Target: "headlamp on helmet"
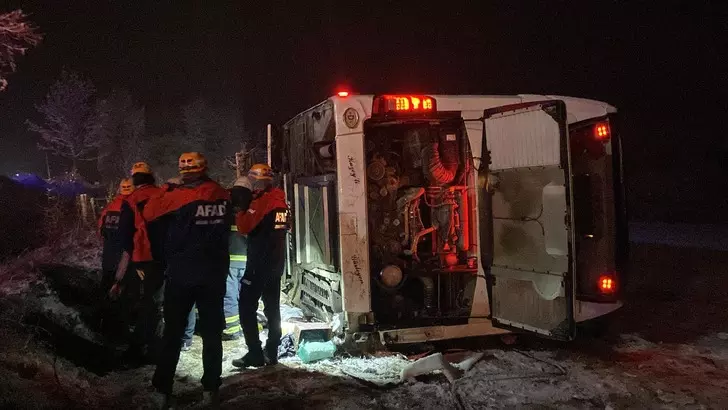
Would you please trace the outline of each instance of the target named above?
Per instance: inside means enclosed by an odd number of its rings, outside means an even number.
[[[120,182],[119,189],[119,193],[122,195],[127,195],[131,194],[134,190],[134,187],[132,179],[124,179]]]
[[[205,158],[201,153],[195,152],[191,152],[187,153],[183,153],[179,158],[178,166],[180,174],[195,173],[204,172],[207,168],[207,162]]]
[[[256,164],[251,167],[248,173],[248,177],[255,180],[262,181],[273,181],[273,172],[270,166],[266,164]]]

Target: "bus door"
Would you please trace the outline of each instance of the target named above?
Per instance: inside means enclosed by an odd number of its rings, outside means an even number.
[[[483,141],[482,164],[479,172],[481,204],[481,258],[486,275],[493,326],[517,331],[533,333],[560,340],[571,340],[574,334],[574,283],[572,222],[569,155],[565,104],[561,101],[544,101],[504,106],[486,110],[483,117]]]

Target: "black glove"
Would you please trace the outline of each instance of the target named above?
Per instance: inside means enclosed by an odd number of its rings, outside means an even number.
[[[247,211],[252,201],[252,191],[246,187],[238,186],[234,186],[231,190],[231,201],[234,208],[239,211]]]

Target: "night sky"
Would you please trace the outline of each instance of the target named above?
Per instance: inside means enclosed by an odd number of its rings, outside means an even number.
[[[609,102],[622,111],[628,172],[633,173],[645,170],[674,172],[677,163],[685,166],[692,182],[698,179],[725,180],[728,173],[728,136],[725,131],[728,106],[728,12],[724,2],[658,2],[592,1],[492,1],[453,2],[359,1],[268,2],[210,1],[83,1],[77,0],[0,1],[0,11],[22,7],[47,35],[42,45],[21,60],[18,74],[11,76],[9,90],[0,94],[0,149],[3,157],[2,172],[42,169],[42,162],[34,158],[35,137],[25,131],[24,119],[34,115],[33,107],[43,96],[64,65],[90,76],[102,94],[115,87],[128,88],[140,104],[147,106],[148,134],[171,131],[180,105],[197,96],[239,107],[249,130],[270,122],[279,124],[347,84],[353,92],[370,93],[393,91],[465,94],[549,93],[592,98]]]

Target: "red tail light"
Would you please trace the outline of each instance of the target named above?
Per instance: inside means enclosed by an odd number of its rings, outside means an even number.
[[[340,97],[347,97],[349,94],[349,92],[347,91],[340,91],[336,94]]]
[[[598,280],[598,285],[599,291],[603,294],[612,294],[616,292],[617,288],[617,283],[615,277],[611,275],[601,275]]]
[[[601,122],[594,125],[594,138],[599,141],[608,141],[611,135],[609,124],[605,122]]]

